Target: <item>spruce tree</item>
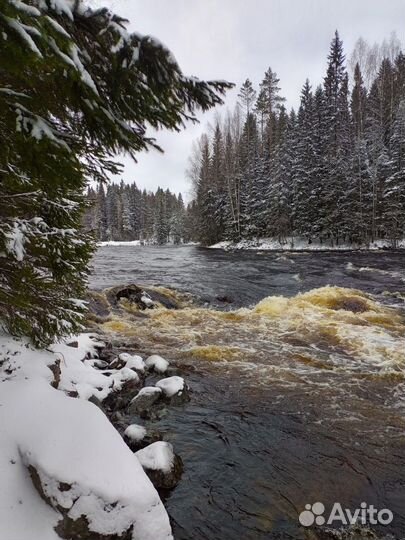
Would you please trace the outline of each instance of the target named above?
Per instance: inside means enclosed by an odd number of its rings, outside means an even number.
[[[125,152],[134,157],[137,152],[158,144],[146,134],[146,127],[178,129],[186,119],[195,120],[196,107],[204,110],[221,103],[221,95],[230,85],[223,82],[204,82],[184,76],[170,52],[156,40],[126,31],[126,21],[106,9],[90,9],[81,2],[56,2],[49,0],[32,0],[27,4],[10,0],[0,0],[0,7],[0,198],[0,317],[3,326],[13,333],[29,335],[37,344],[50,343],[55,337],[79,330],[83,305],[81,301],[86,283],[87,266],[92,250],[90,238],[80,230],[86,181],[103,180],[120,169],[113,159],[118,152]]]
[[[396,247],[398,240],[404,237],[405,231],[405,99],[400,103],[393,126],[393,131],[390,142],[391,155],[390,166],[390,174],[384,184],[383,200],[382,204],[383,208],[384,222],[383,226],[386,237],[390,239],[394,247]]]
[[[361,243],[367,242],[370,236],[371,228],[372,205],[371,186],[371,175],[367,145],[365,137],[367,102],[367,94],[359,64],[356,62],[354,73],[354,83],[351,96],[351,113],[353,129],[354,143],[352,162],[352,178],[357,184],[356,191],[353,196],[353,200],[352,211],[348,217],[350,225],[351,235],[352,239]]]
[[[298,114],[296,128],[296,160],[292,167],[293,201],[293,207],[294,230],[299,236],[303,236],[310,242],[314,233],[313,228],[314,223],[317,219],[317,215],[319,210],[316,186],[316,158],[315,107],[310,82],[306,80],[301,93],[301,102]]]

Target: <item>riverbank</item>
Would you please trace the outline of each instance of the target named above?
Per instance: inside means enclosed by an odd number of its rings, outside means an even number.
[[[220,249],[232,251],[243,250],[276,251],[302,251],[306,252],[317,251],[373,251],[394,249],[405,249],[405,239],[398,241],[395,247],[391,241],[381,239],[366,245],[342,243],[337,245],[330,242],[316,242],[309,243],[306,239],[298,237],[289,237],[282,242],[273,238],[262,238],[246,240],[240,240],[239,242],[223,241],[208,247],[211,249]]]
[[[1,535],[8,540],[87,538],[135,540],[169,540],[173,538],[169,518],[156,490],[173,488],[179,481],[183,468],[181,459],[156,429],[149,429],[148,419],[157,418],[168,407],[177,406],[189,400],[187,383],[167,360],[157,355],[150,355],[145,360],[123,341],[110,342],[107,335],[98,331],[78,335],[54,344],[47,349],[35,349],[24,338],[16,338],[4,333],[0,334],[0,427],[2,444],[0,448],[0,482],[4,487],[0,503]],[[139,299],[145,309],[153,303],[144,292]]]
[[[149,240],[117,241],[110,240],[112,241],[102,241],[97,243],[98,247],[115,246],[126,246],[130,247],[149,246],[156,246],[160,245],[155,241]],[[167,243],[162,245],[173,246],[198,246],[200,243],[195,242],[180,243],[176,244],[172,242]]]

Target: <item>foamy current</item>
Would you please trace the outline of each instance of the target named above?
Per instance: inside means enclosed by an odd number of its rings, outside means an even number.
[[[177,540],[226,540],[230,539],[265,540],[276,538],[309,539],[296,518],[307,502],[321,501],[327,506],[337,501],[352,509],[363,501],[393,510],[395,518],[391,526],[375,533],[391,533],[400,538],[405,529],[405,358],[405,335],[403,261],[402,254],[287,254],[220,254],[182,248],[177,252],[164,249],[128,254],[127,268],[138,268],[139,279],[123,268],[124,253],[114,251],[113,262],[105,260],[106,250],[98,264],[98,283],[112,285],[131,281],[154,287],[160,293],[176,301],[180,309],[159,308],[140,312],[124,300],[119,311],[100,326],[106,333],[144,355],[154,352],[169,358],[193,389],[191,402],[184,407],[171,409],[151,427],[161,430],[183,458],[186,469],[182,480],[166,502]],[[117,273],[116,282],[105,281]],[[127,423],[138,421],[128,416]]]

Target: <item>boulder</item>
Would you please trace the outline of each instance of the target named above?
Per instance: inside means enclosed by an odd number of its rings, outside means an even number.
[[[41,497],[48,505],[58,511],[61,517],[56,526],[55,530],[59,537],[63,539],[70,540],[74,538],[76,540],[94,540],[96,534],[91,529],[88,518],[83,515],[74,519],[69,514],[70,506],[66,505],[64,499],[69,500],[69,496],[70,492],[74,493],[78,487],[64,482],[53,482],[53,492],[49,493],[49,489],[48,482],[44,481],[44,474],[39,472],[37,468],[32,465],[28,465],[28,470],[34,486]],[[132,526],[122,535],[114,534],[102,535],[104,534],[97,534],[97,538],[101,540],[132,540]],[[105,512],[110,504],[104,500]]]
[[[61,368],[60,366],[61,362],[58,358],[54,363],[48,366],[51,371],[53,375],[53,381],[51,382],[51,386],[56,389],[58,388],[60,383],[61,377]]]
[[[151,309],[155,307],[155,304],[148,294],[141,288],[133,284],[130,285],[114,287],[105,291],[106,297],[111,306],[118,308],[121,300],[126,299],[131,305],[135,305],[139,310]]]
[[[111,307],[103,294],[99,292],[88,290],[86,296],[87,306],[89,314],[87,317],[96,321],[102,321],[109,317],[111,311]]]
[[[95,368],[102,370],[103,370],[109,367],[109,363],[104,360],[96,359],[92,359],[91,361],[91,365]]]
[[[178,309],[179,305],[170,293],[166,294],[163,292],[148,288],[141,288],[134,284],[115,287],[105,290],[104,293],[110,305],[115,308],[118,308],[120,300],[125,299],[131,304],[134,304],[139,310],[153,309],[159,304],[168,309]]]
[[[110,365],[110,368],[115,369],[121,369],[122,367],[126,367],[142,374],[145,370],[145,364],[141,356],[137,355],[132,355],[128,353],[124,352],[119,354],[118,357],[113,360]]]
[[[133,442],[137,443],[141,441],[145,438],[147,432],[145,427],[137,424],[131,424],[125,429],[124,434],[124,438]]]
[[[174,376],[159,380],[156,384],[156,387],[162,390],[165,401],[169,403],[174,405],[178,405],[186,402],[190,400],[189,392],[189,388],[182,377],[177,376]]]
[[[183,470],[183,464],[181,458],[173,452],[173,447],[170,443],[162,441],[157,441],[135,453],[144,470],[149,477],[155,487],[159,489],[173,489],[178,483],[181,477]]]
[[[163,440],[160,433],[154,430],[147,430],[144,427],[137,424],[130,424],[124,431],[123,436],[125,441],[131,450],[135,452],[155,442]]]
[[[136,390],[138,390],[142,383],[138,376],[131,370],[128,370],[128,372],[136,376],[134,378],[130,377],[126,380],[113,391],[103,400],[103,407],[108,410],[106,412],[112,413],[123,409],[127,407],[128,403]],[[127,370],[128,368],[123,367],[122,370]],[[112,376],[112,371],[109,375]],[[108,375],[108,372],[103,374]]]
[[[169,364],[169,362],[165,359],[159,355],[153,354],[146,359],[145,364],[148,369],[156,372],[161,374],[166,372],[168,368]]]
[[[149,417],[151,412],[152,407],[156,404],[161,401],[162,397],[162,390],[157,387],[143,387],[138,393],[131,401],[129,405],[129,414],[137,414],[143,417]]]
[[[172,538],[168,516],[156,492],[141,466],[115,429],[99,409],[85,400],[68,398],[63,392],[58,392],[45,383],[26,382],[27,400],[20,391],[15,398],[14,388],[7,389],[2,396],[3,400],[14,412],[17,421],[15,431],[10,433],[15,440],[10,448],[16,447],[15,459],[21,465],[10,470],[6,477],[15,475],[15,487],[25,488],[21,496],[30,509],[41,516],[31,516],[26,524],[32,523],[34,531],[33,539],[52,538],[54,526],[59,537],[70,540],[168,540]],[[19,511],[24,522],[26,511],[23,505]],[[49,509],[41,502],[35,492],[49,505]],[[10,535],[9,539],[22,537]],[[43,524],[36,524],[43,517]],[[7,504],[14,499],[6,499]]]

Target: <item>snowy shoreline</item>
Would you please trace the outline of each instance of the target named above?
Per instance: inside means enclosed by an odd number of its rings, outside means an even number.
[[[343,243],[339,245],[333,245],[330,243],[325,243],[313,242],[309,245],[307,240],[302,238],[292,237],[287,239],[283,243],[273,238],[260,238],[252,240],[242,240],[238,242],[223,241],[208,247],[210,249],[220,249],[228,251],[250,250],[263,251],[273,251],[277,252],[282,251],[300,251],[304,252],[319,251],[328,251],[332,252],[345,251],[369,251],[388,250],[405,249],[405,239],[398,242],[396,247],[393,247],[390,241],[386,240],[378,240],[368,245],[360,245]]]
[[[362,251],[396,250],[401,249],[405,249],[405,239],[398,241],[395,248],[390,241],[384,239],[378,240],[368,245],[349,244],[345,243],[334,245],[327,243],[312,242],[310,245],[306,239],[296,237],[286,238],[285,242],[281,242],[273,238],[261,238],[249,240],[242,240],[238,242],[226,241],[222,241],[209,246],[200,246],[210,249],[221,249],[227,251],[241,251],[245,250],[268,251],[280,252],[281,251],[288,251],[292,252],[296,251],[303,252],[321,251],[325,252]],[[105,241],[97,243],[97,247],[148,247],[152,246],[157,247],[174,247],[199,246],[201,244],[193,242],[176,244],[166,244],[159,246],[152,242],[147,243],[137,240],[132,241]]]
[[[197,246],[200,244],[196,242],[181,243],[177,244],[171,243],[160,245],[155,242],[147,241],[134,240],[132,241],[107,241],[97,242],[97,247],[115,246],[142,247],[147,247],[151,246],[158,247],[170,246],[172,247]]]
[[[152,440],[147,428],[131,423],[121,435],[113,419],[117,401],[124,402],[141,394],[149,372],[154,372],[157,377],[166,377],[156,382],[152,389],[158,391],[160,407],[188,400],[188,387],[182,377],[166,375],[170,363],[155,355],[145,361],[140,357],[110,349],[98,332],[81,334],[54,344],[47,349],[34,349],[27,339],[0,333],[0,381],[1,385],[0,418],[2,445],[0,453],[0,481],[5,487],[0,505],[0,517],[4,538],[11,540],[29,540],[33,538],[56,540],[71,534],[96,535],[100,538],[122,537],[140,540],[173,540],[172,531],[168,515],[157,490],[161,486],[171,489],[177,482],[182,470],[181,459],[174,453],[171,443]],[[102,361],[103,353],[112,358]],[[143,403],[148,410],[151,403]]]

